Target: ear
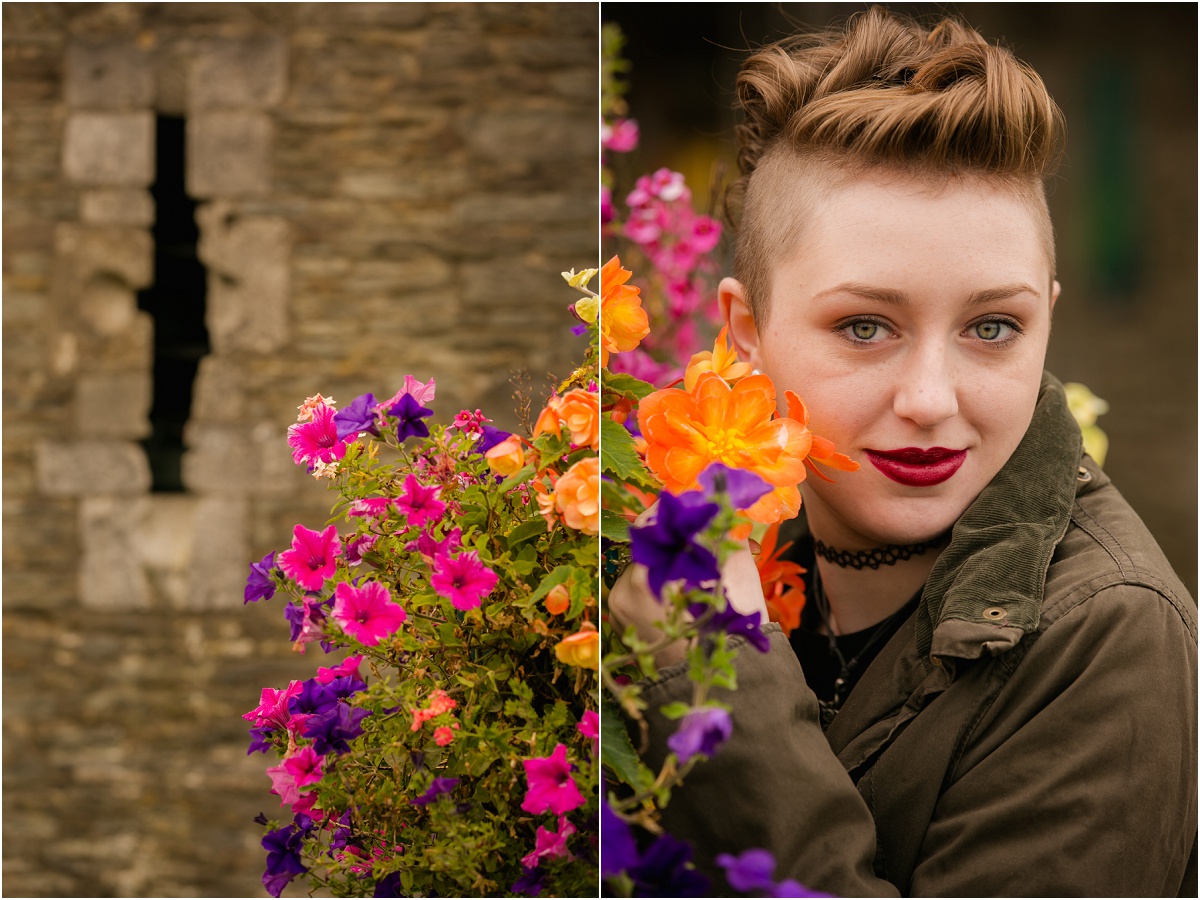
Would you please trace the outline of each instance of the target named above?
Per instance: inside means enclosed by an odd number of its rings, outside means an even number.
[[[762,370],[762,361],[759,351],[759,338],[753,315],[744,286],[738,280],[726,276],[718,285],[718,302],[722,316],[728,327],[728,336],[740,358],[748,362],[755,369]]]
[[[1053,315],[1053,310],[1061,292],[1061,285],[1057,280],[1053,280],[1051,288],[1050,305],[1050,311]]]

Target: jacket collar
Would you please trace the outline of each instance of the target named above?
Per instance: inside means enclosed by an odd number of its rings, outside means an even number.
[[[1045,372],[1030,427],[1012,456],[953,527],[950,545],[942,552],[928,579],[916,614],[916,650],[928,668],[935,664],[934,658],[951,657],[970,659],[1004,652],[1038,628],[1046,575],[1055,548],[1066,532],[1075,497],[1082,447],[1080,432],[1068,408],[1062,383]]]

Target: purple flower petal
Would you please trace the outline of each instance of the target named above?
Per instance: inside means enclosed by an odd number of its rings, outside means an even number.
[[[388,414],[399,419],[397,430],[397,438],[401,443],[410,437],[429,437],[428,426],[421,420],[433,414],[433,410],[424,407],[410,394],[404,394],[399,400],[388,409]]]
[[[244,592],[244,604],[262,599],[270,599],[274,595],[276,588],[269,574],[274,568],[275,551],[273,551],[265,556],[257,563],[251,563],[250,572]]]
[[[704,707],[688,712],[682,719],[676,731],[667,741],[668,747],[677,754],[681,766],[694,756],[700,754],[711,757],[730,736],[733,728],[731,717],[725,709],[718,707]]]
[[[367,393],[359,396],[346,407],[335,414],[333,418],[338,439],[342,440],[362,432],[367,432],[379,436],[376,419],[375,408],[376,402],[373,393]]]
[[[720,574],[715,554],[695,542],[695,535],[703,530],[719,511],[718,504],[699,501],[699,496],[684,500],[664,492],[660,498],[655,521],[648,525],[630,528],[631,557],[634,561],[648,567],[649,586],[660,598],[666,581],[682,579],[686,588],[700,587],[706,582],[718,579]]]
[[[712,463],[697,478],[703,488],[706,496],[711,499],[715,495],[723,493],[727,494],[731,505],[734,509],[743,510],[747,509],[763,496],[772,491],[772,486],[758,475],[749,471],[731,468],[720,463]]]

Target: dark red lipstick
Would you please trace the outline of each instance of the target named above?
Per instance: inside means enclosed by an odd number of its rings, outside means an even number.
[[[925,449],[910,447],[886,451],[864,450],[865,455],[876,468],[893,481],[909,486],[922,487],[940,484],[954,475],[966,459],[967,450],[954,450],[938,447]]]

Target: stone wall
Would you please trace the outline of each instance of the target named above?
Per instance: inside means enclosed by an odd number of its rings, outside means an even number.
[[[3,5],[4,881],[9,895],[257,896],[264,861],[254,814],[274,807],[261,755],[248,759],[242,712],[256,705],[260,688],[311,675],[318,660],[292,655],[279,608],[241,607],[248,562],[287,544],[294,522],[324,523],[329,505],[324,490],[293,465],[283,437],[299,403],[317,391],[345,403],[366,390],[390,396],[408,373],[437,379],[439,416],[477,405],[503,425],[515,426],[510,371],[527,369],[535,395],[574,358],[560,270],[596,264],[597,10],[590,4],[226,4],[41,3]],[[186,190],[198,203],[199,255],[207,270],[209,353],[199,362],[182,466],[184,493],[154,493],[144,449],[153,392],[154,324],[136,297],[153,280],[155,129],[160,114],[186,118]]]

